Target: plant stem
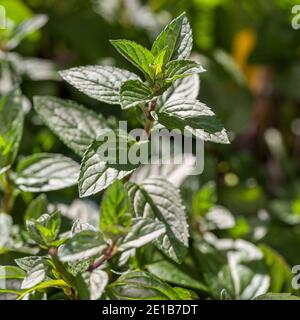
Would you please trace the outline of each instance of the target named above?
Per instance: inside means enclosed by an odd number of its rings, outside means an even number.
[[[71,290],[70,291],[73,291],[74,287],[73,289],[72,283],[74,282],[73,276],[72,276],[68,273],[63,265],[59,260],[57,256],[57,248],[53,247],[51,247],[48,252],[51,257],[54,264],[57,272],[61,278],[62,279],[66,282]],[[73,293],[70,292],[68,295],[71,300],[76,300],[76,295],[72,292]]]
[[[115,248],[116,250],[115,242],[111,242],[113,243],[107,247],[103,254],[99,259],[89,266],[88,270],[87,271],[91,272],[99,267],[105,262],[111,258],[115,255],[116,251]]]
[[[147,118],[147,120],[144,127],[144,130],[146,134],[143,138],[145,140],[149,137],[151,128],[153,123],[153,119],[151,113],[153,111],[155,111],[157,104],[157,98],[156,98],[151,101],[148,109],[146,114]]]

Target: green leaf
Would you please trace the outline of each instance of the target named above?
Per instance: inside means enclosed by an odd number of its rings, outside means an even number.
[[[0,266],[0,280],[3,279],[24,279],[24,278],[26,275],[26,273],[21,269],[17,267],[11,266]],[[4,289],[2,288],[0,288],[0,289]],[[1,280],[0,282],[1,284]]]
[[[61,224],[61,215],[59,211],[55,211],[54,213],[50,214],[44,214],[36,220],[27,220],[26,225],[27,229],[32,240],[33,240],[39,244],[48,246],[54,243],[58,236]]]
[[[196,100],[182,100],[170,101],[163,106],[157,113],[159,123],[170,129],[178,129],[182,131],[186,130],[196,137],[204,140],[205,141],[210,141],[218,143],[229,143],[228,137],[226,131],[219,120],[215,115],[211,109],[204,104]]]
[[[165,225],[166,233],[157,238],[155,242],[156,246],[166,254],[170,258],[179,263],[183,260],[187,252],[189,235],[185,209],[182,203],[179,191],[167,181],[159,178],[146,179],[142,184],[139,185],[132,183],[127,184],[128,193],[131,201],[133,211],[136,216],[145,218],[156,219]]]
[[[11,216],[5,213],[0,213],[0,249],[4,247],[8,243],[12,229],[13,225],[13,221]]]
[[[133,221],[133,225],[131,230],[122,242],[122,244],[118,247],[119,251],[124,251],[139,248],[147,244],[152,242],[158,238],[166,233],[166,228],[164,224],[155,220],[147,218],[134,218]]]
[[[23,191],[36,192],[43,192],[61,189],[72,186],[77,184],[79,173],[79,165],[71,159],[58,154],[54,154],[40,153],[24,158],[19,162],[14,180],[17,187]]]
[[[137,183],[142,182],[147,178],[154,177],[159,177],[163,178],[167,180],[175,186],[180,187],[183,182],[193,171],[195,167],[195,163],[196,159],[193,155],[185,155],[183,160],[181,153],[178,158],[176,156],[170,158],[170,163],[166,164],[162,163],[156,164],[150,163],[142,166],[135,171],[130,178],[130,181]]]
[[[178,37],[176,45],[172,59],[182,60],[183,59],[188,59],[190,56],[192,50],[193,44],[193,39],[191,27],[187,17],[186,16],[184,12],[183,14],[184,16],[182,22],[181,31],[179,37]]]
[[[32,17],[32,18],[25,21],[17,26],[13,33],[13,37],[6,43],[5,47],[11,50],[18,46],[20,42],[30,34],[44,26],[47,22],[49,18],[45,15],[40,14]]]
[[[124,186],[121,182],[117,180],[108,188],[106,192],[102,201],[101,207],[100,224],[100,230],[104,233],[110,235],[115,235],[125,233],[129,227],[131,223],[131,215],[129,212],[129,201],[126,190]]]
[[[231,212],[226,208],[222,206],[218,205],[216,205],[209,210],[202,221],[204,229],[209,230],[224,230],[234,228],[236,223],[234,218]]]
[[[207,232],[204,236],[205,242],[199,244],[198,249],[195,254],[200,272],[202,273],[205,281],[211,292],[211,296],[215,299],[220,299],[222,293],[225,288],[228,296],[232,299],[240,299],[245,300],[252,299],[267,292],[270,284],[270,278],[263,257],[262,253],[255,245],[244,240],[220,239],[216,238],[213,234]]]
[[[165,60],[166,54],[168,50],[168,49],[166,46],[155,58],[152,65],[151,66],[154,72],[155,77],[156,76],[159,76],[162,72],[164,64],[165,64]]]
[[[165,260],[163,261],[156,262],[147,266],[147,270],[158,277],[163,280],[173,284],[193,289],[200,290],[204,292],[209,291],[205,284],[194,278],[190,270],[191,269],[189,265],[177,265],[171,262]]]
[[[53,97],[47,96],[36,96],[34,99],[34,108],[46,124],[60,139],[65,144],[78,155],[82,156],[87,148],[101,133],[108,128],[104,118],[100,115],[74,102]]]
[[[33,265],[24,279],[21,286],[21,289],[28,289],[33,287],[44,281],[46,279],[48,271],[49,271],[49,262],[46,260],[37,260]]]
[[[51,280],[53,279],[42,282],[41,282],[35,286],[32,287],[26,290],[19,291],[19,295],[18,300],[21,300],[25,296],[30,293],[34,291],[38,291],[40,290],[42,291],[49,288],[70,288],[64,280]]]
[[[89,300],[90,298],[90,293],[87,285],[82,275],[78,274],[77,276],[73,276],[65,267],[65,266],[59,259],[59,253],[63,248],[63,246],[62,246],[58,248],[58,255],[52,255],[51,257],[54,264],[56,270],[68,285],[70,288],[70,286],[74,289],[75,289],[77,293],[77,297],[81,299],[82,300]]]
[[[92,231],[96,231],[97,229],[93,226],[88,223],[83,223],[79,220],[81,219],[77,219],[72,226],[71,233],[72,237],[73,236],[78,233],[82,231],[90,230]]]
[[[196,74],[191,76],[183,78],[178,79],[174,82],[172,84],[159,98],[157,102],[158,109],[165,104],[170,101],[177,101],[178,99],[182,100],[183,99],[190,99],[194,100],[197,99],[199,92],[200,85],[199,76]]]
[[[185,12],[168,24],[163,31],[159,34],[157,38],[153,44],[151,51],[154,56],[156,56],[167,46],[168,50],[165,56],[165,63],[173,59],[185,59],[189,58],[192,48],[192,34],[190,26],[187,18]]]
[[[267,293],[263,295],[261,295],[255,298],[255,300],[300,300],[300,297],[293,295],[289,293]]]
[[[83,231],[76,234],[66,242],[63,246],[59,248],[58,254],[59,258],[62,262],[71,262],[83,260],[93,257],[93,256],[101,254],[107,246],[106,242],[104,241],[103,237],[99,232],[87,231]]]
[[[130,79],[135,80],[139,80],[138,76],[126,70],[120,69],[115,67],[107,66],[88,66],[68,69],[60,72],[60,74],[64,80],[68,82],[81,92],[87,95],[92,98],[110,104],[119,104],[119,100],[120,88],[123,83]]]
[[[20,293],[21,292],[20,287],[22,281],[26,275],[24,271],[17,267],[13,266],[0,266],[0,300],[11,300],[16,298]]]
[[[6,168],[12,165],[17,155],[20,143],[22,137],[24,117],[22,107],[22,99],[21,94],[19,90],[15,90],[5,95],[3,95],[0,100],[0,173],[6,170]]]
[[[166,65],[165,76],[167,79],[167,81],[173,81],[177,79],[182,78],[196,74],[204,72],[205,70],[200,64],[194,61],[188,60],[174,60],[172,61],[171,61]]]
[[[74,276],[81,274],[87,270],[91,262],[90,259],[84,259],[86,260],[82,260],[68,263],[68,271]],[[82,232],[83,231],[92,231],[96,233],[97,229],[91,225],[87,223],[82,223],[78,218],[74,223],[71,230],[71,237],[73,237],[78,233]]]
[[[174,288],[169,285],[161,280],[157,277],[147,272],[137,271],[132,271],[125,274],[121,276],[113,283],[109,286],[113,299],[124,300],[180,300],[180,297]]]
[[[153,96],[150,88],[139,80],[129,80],[122,85],[120,95],[120,101],[122,109],[128,109],[139,105],[143,105],[151,100]]]
[[[193,211],[194,215],[198,216],[202,216],[206,213],[213,207],[217,200],[216,193],[216,186],[215,182],[208,182],[196,193],[193,195],[192,204]]]
[[[0,300],[11,300],[16,298],[22,291],[20,290],[20,286],[22,281],[26,275],[24,271],[17,267],[13,266],[0,266]]]
[[[152,53],[147,49],[131,40],[110,40],[111,43],[119,53],[123,56],[129,61],[143,72],[146,77],[151,75],[151,69],[150,65],[154,62],[154,57]]]
[[[108,283],[109,279],[108,274],[104,271],[99,269],[95,269],[90,273],[87,274],[87,277],[86,281],[88,285],[90,292],[90,299],[93,300],[97,300],[101,298]]]
[[[24,215],[24,221],[32,219],[36,220],[37,219],[43,214],[47,212],[47,203],[48,205],[47,197],[43,194],[41,194],[32,201],[27,208]]]
[[[26,256],[26,257],[15,259],[15,262],[19,267],[27,272],[29,272],[34,266],[38,262],[43,261],[48,259],[42,256]]]
[[[180,300],[198,300],[199,298],[196,293],[190,290],[184,288],[178,287],[174,287],[173,289],[177,294],[179,298],[177,299]]]
[[[120,180],[133,172],[140,164],[137,159],[137,163],[133,164],[129,163],[128,154],[131,150],[138,151],[146,144],[141,142],[137,142],[134,138],[121,131],[111,132],[95,141],[88,148],[82,160],[80,171],[79,184],[79,191],[80,197],[86,197],[99,192],[105,189],[117,180]],[[107,138],[105,142],[105,137]]]
[[[262,251],[264,255],[267,266],[269,270],[270,279],[271,281],[269,290],[273,293],[285,292],[289,292],[292,290],[291,286],[292,276],[291,272],[291,268],[280,254],[265,244],[261,244],[259,247]]]

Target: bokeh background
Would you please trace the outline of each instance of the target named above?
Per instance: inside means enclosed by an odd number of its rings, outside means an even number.
[[[14,50],[22,56],[47,59],[59,70],[74,66],[94,64],[108,64],[132,70],[131,65],[118,55],[110,44],[109,39],[124,38],[133,40],[148,47],[164,25],[185,10],[192,25],[194,42],[194,58],[200,61],[208,71],[201,75],[200,99],[213,109],[221,119],[229,133],[232,145],[220,145],[206,144],[204,173],[200,176],[188,178],[181,189],[189,209],[199,188],[208,182],[215,185],[218,203],[229,209],[236,218],[237,225],[229,231],[231,237],[248,239],[257,243],[263,242],[275,249],[292,265],[300,263],[300,30],[293,30],[291,23],[293,18],[292,7],[299,1],[276,0],[149,0],[0,0],[0,4],[5,6],[8,17],[17,24],[37,14],[46,14],[50,20],[40,31],[33,33]],[[105,115],[114,123],[115,117],[129,120],[132,127],[139,125],[133,121],[130,113],[120,113],[120,107],[102,104],[83,95],[61,80],[51,68],[45,71],[49,80],[39,79],[40,66],[36,64],[22,76],[21,89],[29,101],[35,95],[51,95],[74,100]],[[28,102],[24,134],[20,154],[27,155],[37,152],[51,152],[74,156],[46,127],[37,116]],[[76,187],[48,194],[50,200],[69,203],[77,196]],[[33,195],[24,193],[17,201],[15,212],[15,221],[21,220],[16,213],[32,200]],[[5,74],[2,69],[1,80],[3,84]],[[205,194],[201,196],[205,207]],[[31,75],[35,70],[38,75]]]

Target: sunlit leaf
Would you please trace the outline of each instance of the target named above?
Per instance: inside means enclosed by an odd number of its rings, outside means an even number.
[[[186,217],[185,208],[182,203],[179,191],[167,181],[159,178],[151,178],[138,185],[133,183],[128,183],[127,187],[133,210],[136,215],[145,218],[156,219],[164,224],[167,232],[156,239],[155,243],[158,248],[162,250],[165,254],[177,262],[181,262],[184,258],[187,252],[188,240],[189,235]]]
[[[53,97],[45,96],[36,96],[34,99],[34,107],[45,123],[66,145],[76,153],[82,157],[87,148],[97,137],[99,135],[108,129],[106,122],[102,116],[72,101],[69,101]]]
[[[68,82],[81,92],[97,100],[110,104],[119,104],[119,96],[121,85],[125,82],[131,79],[133,80],[137,80],[140,78],[129,71],[109,66],[102,66],[96,65],[94,66],[88,66],[68,69],[60,72],[60,74],[64,80]]]
[[[71,159],[58,154],[50,154],[42,153],[40,154],[35,154],[22,159],[18,165],[16,174],[14,180],[19,189],[23,191],[38,192],[42,192],[62,189],[76,184],[79,176],[79,165]]]

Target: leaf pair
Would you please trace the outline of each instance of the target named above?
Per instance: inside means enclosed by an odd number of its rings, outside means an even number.
[[[192,47],[192,35],[190,26],[185,13],[184,13],[169,23],[166,27],[158,36],[153,45],[151,51],[132,41],[126,40],[112,40],[111,42],[117,51],[142,71],[147,78],[153,79],[153,71],[152,66],[157,67],[167,64],[171,59],[176,60],[181,60],[188,59],[190,55]],[[154,74],[158,73],[156,68]]]
[[[40,216],[37,220],[27,220],[26,225],[29,235],[29,237],[42,247],[47,248],[51,246],[57,246],[60,242],[56,242],[60,230],[61,222],[61,215],[59,211],[57,211],[51,214],[44,214]]]
[[[164,77],[163,81],[158,85],[154,85],[155,89],[152,89],[149,85],[144,83],[139,80],[131,80],[127,81],[122,85],[120,93],[120,102],[122,109],[128,109],[139,105],[143,106],[147,103],[151,101],[154,97],[162,94],[175,80],[203,72],[204,70],[201,65],[195,62],[188,60],[175,60],[170,62],[165,66]]]

